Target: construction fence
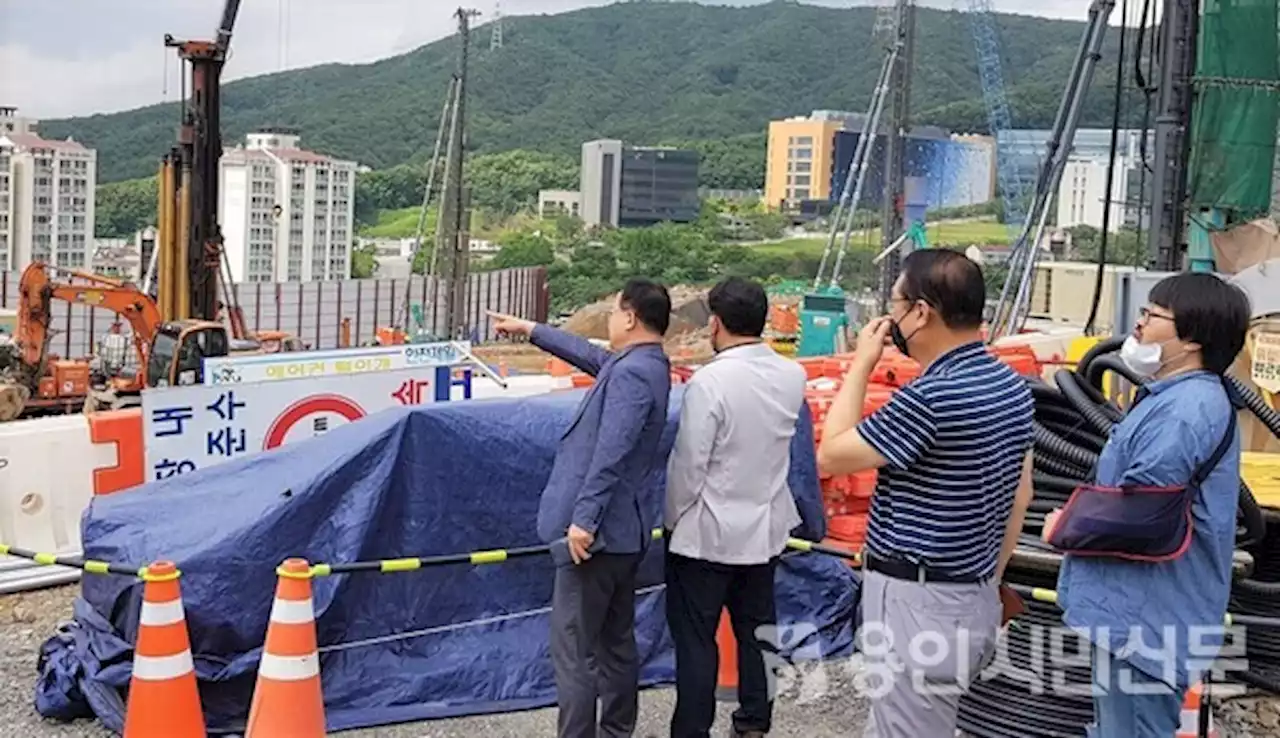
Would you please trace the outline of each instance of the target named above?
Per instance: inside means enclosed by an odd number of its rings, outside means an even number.
[[[234,286],[248,331],[277,330],[294,334],[315,350],[339,348],[344,320],[349,321],[351,345],[361,345],[373,340],[379,327],[394,326],[416,328],[411,315],[406,322],[407,305],[420,305],[425,329],[438,336],[446,335],[446,291],[443,282],[419,276],[406,278],[331,281],[238,283]],[[470,273],[468,281],[465,315],[470,341],[483,342],[496,338],[484,311],[493,310],[544,322],[548,318],[549,298],[546,268],[540,266]],[[116,318],[110,310],[54,301],[53,306],[51,351],[63,357],[88,356]],[[0,272],[0,308],[17,309],[20,299],[19,288],[20,272]]]

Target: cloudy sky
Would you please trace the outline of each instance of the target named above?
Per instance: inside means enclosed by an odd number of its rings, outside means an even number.
[[[0,105],[18,106],[25,115],[48,118],[122,110],[177,97],[180,90],[176,55],[162,46],[165,32],[180,38],[211,38],[224,0],[0,0]],[[452,13],[459,3],[443,0],[244,0],[236,28],[227,73],[229,79],[330,62],[365,62],[402,53],[453,32]],[[1090,0],[991,0],[995,10],[1084,20]],[[607,4],[610,0],[502,0],[502,12],[508,16],[561,12],[582,7]],[[874,4],[874,0],[809,0],[815,4],[847,7]],[[478,22],[485,23],[494,11],[494,0],[473,0],[468,4],[484,13]],[[962,4],[957,0],[922,0],[922,4],[946,8]],[[724,4],[748,4],[760,0],[717,0]]]

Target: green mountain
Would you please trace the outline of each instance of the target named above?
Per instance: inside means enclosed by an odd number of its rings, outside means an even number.
[[[471,147],[477,153],[525,148],[575,156],[582,141],[598,137],[617,137],[640,144],[677,140],[703,141],[762,132],[768,120],[823,109],[865,110],[883,56],[871,39],[874,8],[833,9],[780,1],[749,7],[706,6],[690,3],[630,2],[554,15],[507,18],[504,48],[490,52],[484,27],[476,28],[469,101]],[[362,65],[328,65],[240,80],[224,86],[224,137],[230,143],[259,125],[288,125],[302,130],[304,146],[380,169],[429,157],[459,40],[452,36],[397,57]],[[959,12],[918,10],[917,53],[912,89],[914,120],[964,131],[985,131],[986,122],[967,17]],[[1015,126],[1047,127],[1051,122],[1085,24],[1002,14],[996,17]],[[71,136],[99,150],[100,182],[151,176],[174,139],[175,104],[163,104],[119,113],[44,122],[42,132],[53,139]],[[1110,92],[1094,89],[1083,125],[1109,125]],[[1104,61],[1094,87],[1110,86],[1113,63]],[[1105,59],[1114,60],[1117,36],[1112,34]],[[1136,118],[1142,106],[1129,106]]]

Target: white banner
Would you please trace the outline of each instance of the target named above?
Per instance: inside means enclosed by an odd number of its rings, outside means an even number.
[[[390,407],[418,405],[449,399],[454,394],[449,367],[420,368],[230,386],[199,386],[150,389],[143,391],[143,437],[149,481],[208,467],[234,458],[321,435],[328,430]]]
[[[466,361],[471,349],[471,342],[457,341],[316,351],[222,357],[205,359],[203,363],[205,385],[239,384],[392,371],[403,369],[458,365]]]

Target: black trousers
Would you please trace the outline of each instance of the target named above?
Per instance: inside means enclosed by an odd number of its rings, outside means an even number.
[[[738,647],[738,690],[739,706],[732,718],[734,728],[739,731],[755,730],[768,732],[771,726],[773,700],[763,650],[773,648],[759,637],[769,637],[768,632],[758,633],[761,626],[775,626],[774,574],[778,559],[760,565],[729,565],[689,558],[668,552],[666,556],[666,602],[668,622],[675,646],[677,701],[671,727],[671,738],[708,738],[715,717],[718,662],[718,652],[715,638],[723,607],[728,609]]]
[[[556,570],[552,601],[550,647],[557,692],[559,738],[630,738],[634,731],[638,714],[639,658],[634,634],[636,581],[642,555],[597,553],[581,564],[560,567]],[[597,724],[597,699],[601,707]]]

